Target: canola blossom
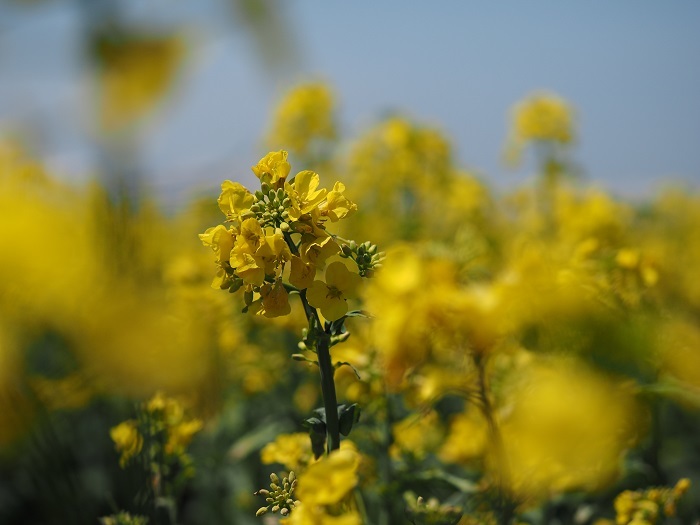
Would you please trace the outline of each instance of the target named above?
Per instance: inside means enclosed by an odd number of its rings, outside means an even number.
[[[331,88],[314,82],[295,87],[275,111],[266,141],[273,149],[252,166],[256,188],[226,179],[215,194],[195,199],[176,213],[165,214],[146,196],[139,203],[114,195],[97,183],[84,187],[63,182],[14,141],[0,140],[0,238],[4,241],[0,265],[0,516],[2,522],[133,524],[274,523],[289,525],[489,524],[669,525],[700,520],[695,443],[700,396],[700,278],[700,198],[695,191],[668,189],[639,204],[586,185],[578,176],[574,156],[579,134],[575,106],[554,93],[536,92],[514,105],[505,142],[507,162],[534,162],[534,183],[496,191],[479,175],[461,165],[446,133],[396,114],[376,122],[355,138],[341,136]],[[177,38],[168,35],[148,42],[128,34],[120,47],[106,47],[101,79],[104,130],[112,139],[143,120],[180,66]],[[164,61],[158,69],[145,67],[154,56]],[[139,90],[128,77],[145,79]],[[45,254],[61,260],[47,265]]]

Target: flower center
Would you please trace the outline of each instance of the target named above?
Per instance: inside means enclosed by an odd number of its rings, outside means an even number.
[[[327,291],[326,298],[331,299],[341,298],[343,293],[334,286],[327,285]]]

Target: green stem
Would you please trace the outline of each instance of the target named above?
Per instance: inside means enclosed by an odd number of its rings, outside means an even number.
[[[327,454],[340,448],[340,438],[337,397],[334,381],[334,369],[330,353],[330,335],[324,331],[317,311],[308,302],[306,298],[306,290],[301,290],[300,297],[309,325],[309,330],[314,331],[318,361],[321,379],[322,394],[326,419],[327,447]],[[285,232],[284,237],[292,253],[298,255],[299,251],[290,234]]]
[[[334,381],[334,370],[330,354],[330,335],[324,332],[317,335],[317,351],[321,380],[322,393],[326,418],[327,440],[327,452],[329,453],[339,448],[340,444],[339,419],[338,416],[336,391]]]

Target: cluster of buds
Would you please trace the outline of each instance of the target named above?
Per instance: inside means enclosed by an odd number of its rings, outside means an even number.
[[[386,256],[386,252],[379,252],[377,246],[367,241],[359,245],[353,241],[349,241],[349,243],[342,246],[342,250],[340,256],[345,258],[349,258],[357,264],[360,276],[367,277],[371,277],[374,271],[382,267],[381,263]]]
[[[283,188],[274,189],[268,183],[262,182],[260,190],[255,191],[254,195],[255,199],[253,203],[249,209],[263,226],[279,227],[282,232],[287,232],[291,229],[288,222],[289,218],[289,213],[288,209],[292,206],[292,201]]]
[[[656,525],[662,513],[668,517],[674,516],[676,512],[676,505],[678,501],[688,489],[690,485],[690,479],[682,478],[673,488],[661,487],[655,487],[640,491],[624,491],[615,498],[616,525]]]
[[[280,515],[287,516],[300,502],[294,499],[294,494],[297,484],[297,480],[294,471],[290,471],[288,477],[284,477],[281,481],[278,475],[274,473],[270,474],[270,490],[264,489],[257,490],[254,494],[264,496],[267,503],[267,505],[258,509],[256,516],[260,517],[270,512],[275,513],[279,512]]]
[[[408,504],[406,511],[407,517],[412,524],[417,525],[456,525],[462,517],[463,513],[462,509],[458,507],[447,505],[441,505],[436,498],[430,498],[427,502],[420,496],[413,500],[413,494],[407,498]]]

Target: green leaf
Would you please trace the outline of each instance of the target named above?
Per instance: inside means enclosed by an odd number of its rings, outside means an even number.
[[[326,441],[326,436],[325,432],[322,434],[317,433],[310,430],[309,435],[310,435],[311,445],[315,460],[323,455],[325,451]]]
[[[334,364],[334,369],[338,369],[342,366],[348,366],[352,369],[356,376],[358,380],[361,380],[361,377],[358,371],[351,363],[347,362],[338,362]]]
[[[356,317],[360,317],[370,319],[373,317],[366,311],[362,310],[352,310],[345,314],[344,318]]]
[[[348,436],[354,424],[359,421],[361,411],[359,406],[355,403],[349,406],[343,405],[338,405],[339,430],[343,436]]]

